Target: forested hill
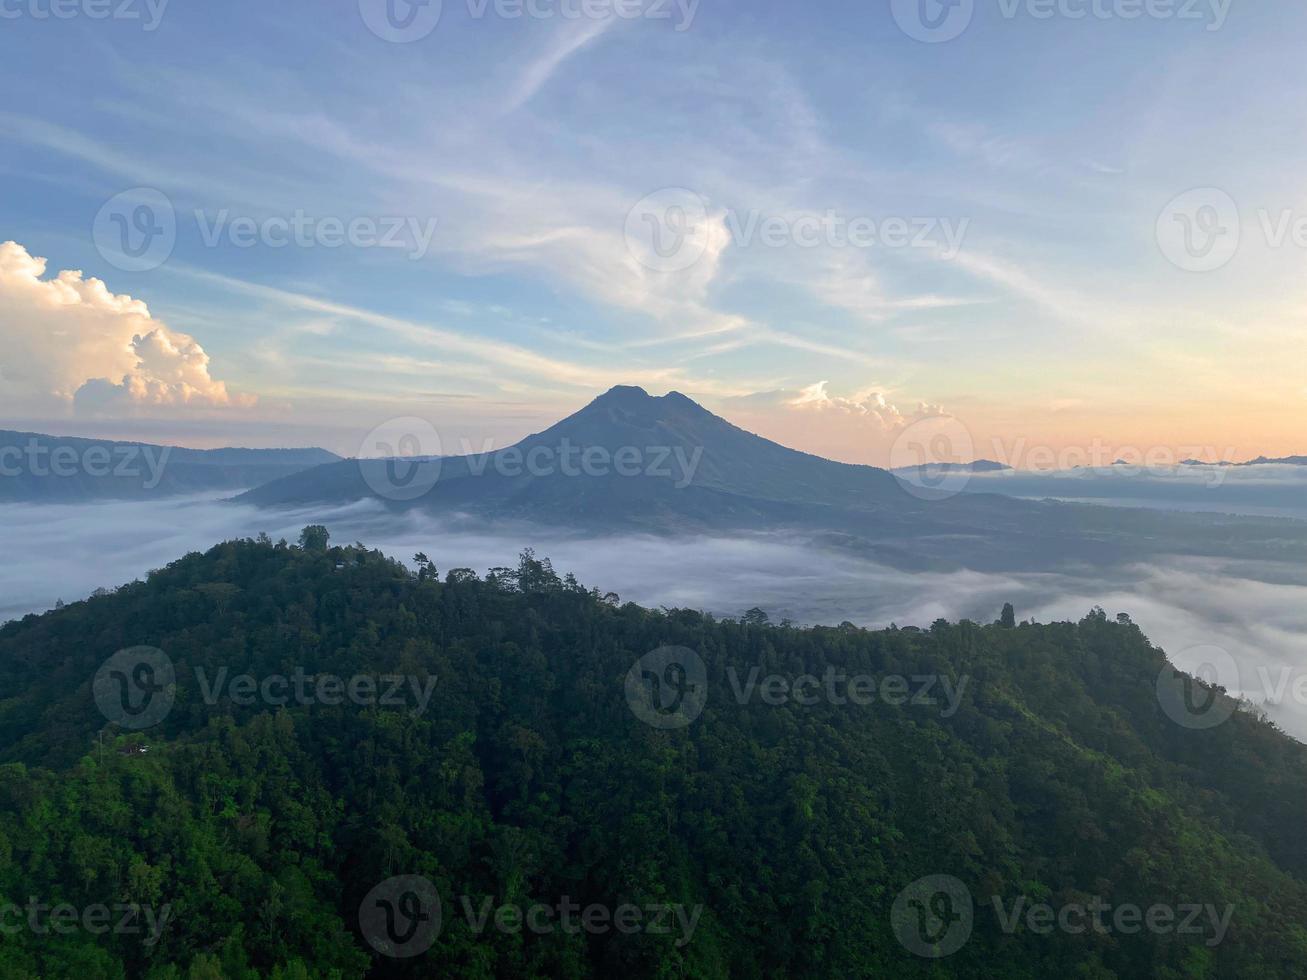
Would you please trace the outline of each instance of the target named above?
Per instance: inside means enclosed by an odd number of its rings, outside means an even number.
[[[480,580],[465,570],[408,569],[362,547],[332,548],[310,528],[301,546],[237,540],[182,559],[140,583],[0,628],[0,976],[9,977],[531,977],[1238,978],[1307,976],[1306,749],[1242,709],[1211,728],[1185,723],[1157,692],[1170,678],[1164,658],[1132,624],[1094,612],[1077,624],[937,623],[926,631],[772,626],[760,612],[725,622],[691,611],[650,611],[580,587],[531,555]]]

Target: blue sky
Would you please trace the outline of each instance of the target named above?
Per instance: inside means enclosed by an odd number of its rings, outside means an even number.
[[[445,0],[433,31],[407,43],[386,42],[367,26],[385,13],[371,0],[312,3],[125,0],[137,19],[94,19],[97,0],[67,0],[67,18],[46,17],[50,0],[0,0],[0,55],[7,97],[0,111],[0,240],[14,242],[1,282],[0,410],[33,427],[218,444],[318,443],[352,454],[369,428],[397,415],[429,418],[448,445],[533,432],[617,382],[684,391],[731,418],[791,445],[855,461],[884,463],[904,426],[944,411],[964,421],[980,450],[1017,443],[1212,446],[1214,455],[1307,452],[1303,287],[1307,250],[1291,233],[1307,206],[1302,181],[1307,70],[1299,50],[1307,9],[1245,0],[976,0],[919,8],[966,28],[939,44],[911,38],[917,0],[809,5],[708,1],[645,7],[642,17],[570,16],[580,4],[536,0],[537,16],[505,17],[494,2]],[[165,262],[134,272],[114,254],[105,207],[132,216],[145,188],[162,195],[176,219],[176,240]],[[1206,251],[1179,254],[1161,226],[1230,229],[1229,199],[1240,245],[1205,272]],[[402,228],[402,248],[322,244],[323,221]],[[308,221],[307,244],[241,243],[232,223],[291,219]],[[641,233],[692,227],[687,255],[661,259]],[[50,282],[62,270],[80,270],[73,310]],[[917,244],[894,239],[899,218]]]

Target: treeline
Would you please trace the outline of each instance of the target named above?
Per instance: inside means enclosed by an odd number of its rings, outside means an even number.
[[[1208,731],[1178,726],[1157,704],[1156,682],[1166,660],[1130,622],[1095,611],[1077,624],[937,623],[927,630],[771,626],[758,611],[735,622],[688,610],[648,610],[584,587],[528,552],[511,569],[442,571],[422,554],[414,571],[360,545],[337,548],[309,528],[299,546],[245,539],[187,556],[141,582],[0,628],[0,976],[20,978],[583,977],[1190,978],[1307,976],[1306,749],[1244,710]],[[1111,905],[1231,908],[1227,929],[1189,934],[1176,929],[1006,929],[996,910],[1022,901],[1060,908],[1099,899]],[[891,911],[907,886],[931,875],[957,879],[975,905],[964,943],[938,960],[912,951]],[[144,646],[166,654],[176,685],[148,688],[169,707],[150,727],[107,717],[96,675],[115,653]],[[438,927],[412,912],[413,891],[373,901],[378,888],[397,875],[431,882],[441,901]],[[913,908],[937,954],[960,909],[926,901]],[[136,910],[136,930],[87,928],[86,908]],[[602,927],[562,927],[562,903],[607,910]],[[632,706],[632,682],[666,712],[663,728]],[[387,940],[359,915],[371,905],[401,922]],[[32,901],[79,912],[62,930],[29,908]],[[641,660],[667,646],[693,652],[705,674],[686,663]],[[388,955],[410,935],[431,940],[408,959]],[[304,681],[330,676],[342,681],[331,697]],[[511,910],[552,909],[529,928]],[[633,929],[616,928],[624,907],[643,910]],[[861,700],[839,678],[871,678]],[[385,678],[403,678],[387,704]]]

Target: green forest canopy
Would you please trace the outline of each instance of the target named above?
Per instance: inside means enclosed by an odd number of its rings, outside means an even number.
[[[482,579],[463,568],[441,575],[424,554],[414,570],[361,546],[335,547],[309,528],[300,547],[241,539],[183,558],[143,581],[0,628],[0,905],[140,908],[138,931],[4,929],[0,974],[6,977],[700,977],[1107,978],[1300,977],[1307,974],[1306,748],[1247,710],[1206,731],[1179,726],[1159,707],[1155,685],[1167,662],[1132,623],[1095,611],[1078,623],[936,623],[927,630],[772,626],[759,609],[734,622],[687,610],[647,610],[582,587],[530,554]],[[1185,935],[1175,929],[1036,931],[1026,919],[1007,931],[996,910],[1041,903],[1057,909],[1098,900],[1110,905],[1230,908],[1228,930]],[[140,646],[162,650],[175,674],[165,713],[149,728],[106,721],[93,679],[115,652]],[[643,657],[667,647],[689,649],[703,666],[704,697],[663,728],[645,722],[629,701],[628,676]],[[748,676],[949,679],[953,711],[912,698],[737,697]],[[407,959],[383,954],[360,907],[391,912],[414,895],[377,893],[395,875],[431,883],[443,914],[424,951]],[[949,942],[913,952],[896,933],[895,901],[948,927],[959,908],[904,889],[931,875],[955,880],[975,907],[964,943],[937,960]],[[335,703],[273,703],[232,680],[300,675],[405,677],[397,704],[360,685]],[[563,904],[642,910],[644,929],[530,929],[510,909]],[[650,672],[671,688],[690,680],[659,662]],[[668,931],[647,928],[657,908],[670,909]]]

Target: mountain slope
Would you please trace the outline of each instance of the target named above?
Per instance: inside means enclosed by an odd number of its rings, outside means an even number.
[[[142,443],[92,439],[0,430],[0,501],[35,501],[45,503],[72,503],[98,499],[133,499],[248,488],[341,459],[324,449],[250,449],[230,448],[199,450]]]
[[[154,945],[130,935],[8,935],[0,950],[4,976],[554,977],[891,976],[905,978],[1300,978],[1307,969],[1307,859],[1299,824],[1307,799],[1307,750],[1241,710],[1214,729],[1184,728],[1165,714],[1155,692],[1166,661],[1133,626],[1094,613],[1081,622],[1017,627],[936,624],[929,632],[782,628],[604,603],[531,557],[485,583],[455,571],[443,582],[358,548],[308,550],[243,541],[183,558],[146,581],[0,630],[0,898],[72,903],[133,902],[171,913]],[[155,646],[176,671],[170,709],[141,732],[104,723],[91,679],[117,649]],[[691,650],[704,664],[702,708],[669,729],[647,724],[626,678],[666,643]],[[421,875],[440,896],[443,915],[412,959],[392,959],[362,909],[381,884],[399,875]],[[1220,909],[1188,933],[1174,927],[1085,929],[1004,928],[1002,915],[1026,902],[1059,910],[1098,899],[1111,908]],[[477,919],[477,909],[559,907],[564,898],[581,906],[682,909],[673,929],[523,929],[520,918]],[[397,706],[324,697],[279,704],[266,679],[297,674],[348,678],[396,675],[416,681]],[[925,958],[893,909],[915,882],[944,874],[962,890],[931,936],[963,940],[941,960]],[[755,668],[762,677],[868,677],[884,692],[901,676],[913,697],[780,697],[769,681],[740,696]],[[966,936],[952,931],[963,898],[974,906]],[[920,678],[936,678],[936,702],[917,697]]]
[[[436,509],[451,506],[509,509],[514,515],[538,518],[555,513],[563,498],[576,494],[607,500],[606,513],[636,521],[651,499],[673,503],[691,512],[708,500],[723,508],[731,497],[743,513],[771,514],[788,504],[872,507],[901,499],[897,483],[885,470],[834,462],[793,450],[739,429],[677,392],[655,398],[638,388],[619,385],[573,415],[507,449],[477,457],[444,457],[431,492],[402,503]],[[375,485],[384,485],[381,460],[346,460],[255,488],[237,499],[262,506],[345,501],[378,495]],[[593,463],[586,462],[585,451],[595,452]]]
[[[1307,523],[1207,514],[1170,514],[1021,500],[995,494],[969,493],[946,499],[921,499],[885,469],[836,462],[790,449],[740,429],[677,392],[654,398],[638,388],[617,387],[557,424],[506,449],[480,456],[443,458],[437,462],[344,460],[285,477],[239,495],[239,502],[265,507],[333,505],[370,498],[394,509],[420,509],[448,517],[469,515],[482,520],[531,522],[589,533],[629,532],[728,534],[739,531],[798,530],[896,567],[1026,570],[1078,562],[1097,564],[1153,560],[1163,553],[1307,561]],[[596,464],[585,466],[585,453],[592,453]]]

